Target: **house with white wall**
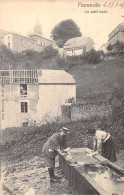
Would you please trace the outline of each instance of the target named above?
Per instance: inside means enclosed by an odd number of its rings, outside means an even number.
[[[114,45],[117,41],[124,42],[124,22],[120,24],[113,30],[112,31],[108,36],[109,36],[108,44]]]
[[[73,97],[76,101],[76,84],[75,80],[72,75],[69,74],[63,70],[42,70],[8,70],[0,71],[0,130],[8,127],[12,127],[23,126],[23,127],[34,124],[38,124],[44,122],[45,117],[47,116],[47,120],[54,120],[57,116],[61,117],[61,107],[68,99]]]
[[[66,42],[63,47],[66,54],[67,55],[69,56],[82,55],[82,54],[87,52],[91,50],[91,48],[92,50],[94,46],[94,42],[91,38],[87,37],[74,37],[76,38],[72,38],[67,41]]]
[[[1,38],[0,36],[0,43],[5,45],[13,51],[16,52],[22,52],[26,50],[32,50],[40,52],[42,52],[44,49],[46,47],[53,44],[53,41],[44,37],[43,36],[38,34],[34,34],[30,35],[30,37],[19,34],[12,32],[5,33]]]

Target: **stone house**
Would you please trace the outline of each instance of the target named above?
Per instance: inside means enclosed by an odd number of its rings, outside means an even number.
[[[38,34],[33,34],[29,36],[31,37],[24,36],[16,33],[10,32],[12,33],[6,33],[1,37],[0,38],[0,43],[5,45],[13,51],[16,52],[21,52],[25,50],[26,50],[43,51],[46,46],[54,44],[53,43],[53,41],[44,37],[43,36]]]
[[[108,44],[114,45],[117,41],[124,42],[124,22],[120,24],[108,35],[109,37]]]
[[[8,70],[0,71],[0,126],[0,130],[8,127],[26,126],[31,125],[35,123],[40,124],[44,122],[44,120],[54,120],[58,117],[61,117],[61,107],[70,97],[76,99],[76,85],[75,80],[72,75],[69,74],[63,70],[47,70]]]
[[[92,48],[93,50],[94,44],[94,43],[92,39],[88,37],[74,37],[76,38],[72,38],[67,41],[64,45],[64,47],[63,47],[66,54],[67,55],[71,56],[78,55],[82,55],[82,54],[87,52],[91,50]]]

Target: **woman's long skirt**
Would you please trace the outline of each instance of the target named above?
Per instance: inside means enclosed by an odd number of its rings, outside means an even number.
[[[110,137],[105,143],[102,143],[102,156],[111,161],[111,162],[115,162],[117,160],[116,157],[115,147],[114,142],[111,136]]]

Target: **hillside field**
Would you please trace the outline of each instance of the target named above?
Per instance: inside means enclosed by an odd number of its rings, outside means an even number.
[[[79,63],[77,66],[73,66],[72,69],[69,70],[69,73],[73,75],[75,77],[77,86],[77,98],[80,100],[87,98],[87,96],[89,100],[95,98],[97,102],[97,99],[105,100],[109,100],[107,99],[110,98],[111,94],[112,93],[114,89],[123,90],[124,82],[124,56],[115,56],[117,57],[106,58],[100,63],[95,65],[89,64],[82,65],[82,67]],[[121,90],[120,93],[123,93]]]

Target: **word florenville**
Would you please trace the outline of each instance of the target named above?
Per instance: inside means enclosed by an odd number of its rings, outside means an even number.
[[[101,7],[101,4],[97,3],[93,4],[85,4],[81,2],[78,2],[78,7]]]

